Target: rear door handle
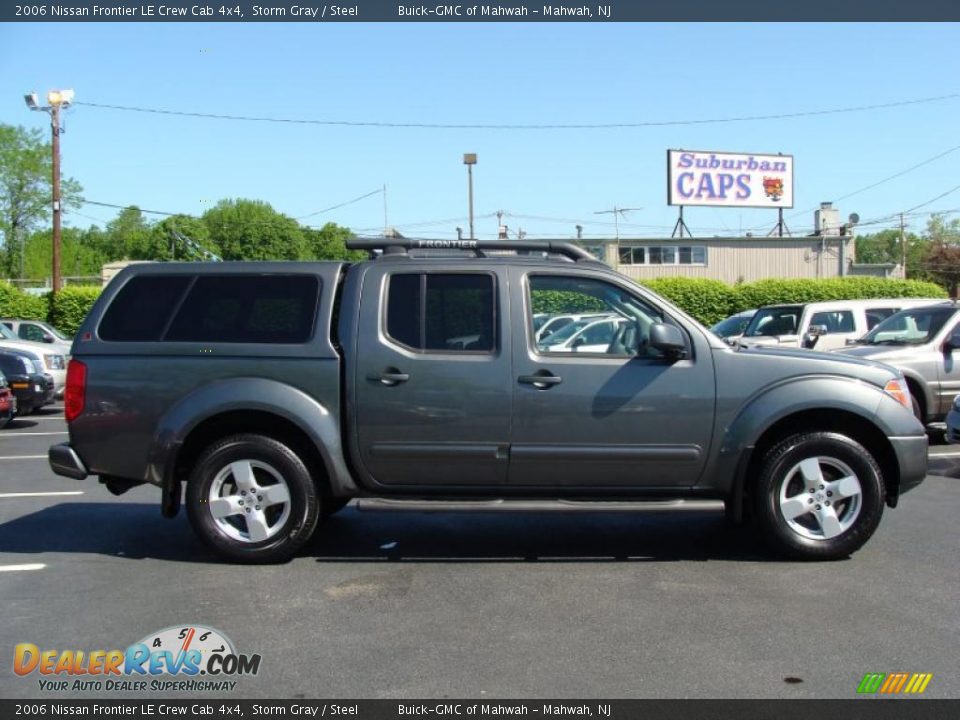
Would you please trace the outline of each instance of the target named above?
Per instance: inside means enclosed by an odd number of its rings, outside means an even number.
[[[523,375],[518,377],[518,382],[532,385],[538,389],[543,390],[547,389],[562,382],[562,377],[551,374],[549,371],[541,371],[537,374],[529,375]]]
[[[401,372],[395,368],[386,368],[382,373],[368,375],[368,380],[377,381],[386,386],[394,386],[407,381],[410,379],[409,374]]]

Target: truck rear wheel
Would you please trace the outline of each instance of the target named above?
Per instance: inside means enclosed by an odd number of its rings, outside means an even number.
[[[830,560],[846,557],[860,548],[874,533],[882,516],[885,494],[881,470],[867,449],[849,437],[835,433],[807,433],[791,436],[770,449],[764,458],[755,493],[755,506],[760,528],[774,549],[795,559]]]
[[[220,553],[235,561],[251,563],[273,563],[288,560],[307,542],[315,529],[319,518],[319,499],[317,489],[305,464],[290,448],[275,439],[255,434],[239,434],[218,441],[201,454],[189,478],[186,495],[188,517],[194,530],[203,541]]]

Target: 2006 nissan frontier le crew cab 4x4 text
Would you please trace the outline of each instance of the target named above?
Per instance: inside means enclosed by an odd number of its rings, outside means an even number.
[[[347,246],[371,252],[366,262],[137,264],[122,271],[102,294],[76,335],[64,401],[70,440],[48,452],[53,471],[79,480],[94,474],[115,494],[147,482],[162,489],[162,514],[172,518],[184,502],[190,523],[204,541],[233,561],[270,562],[288,559],[310,538],[321,520],[357,497],[361,507],[425,510],[603,510],[696,508],[722,500],[732,521],[753,520],[770,549],[795,558],[829,559],[847,556],[869,540],[884,511],[925,477],[927,442],[902,375],[882,364],[804,350],[732,349],[679,309],[599,262],[578,246],[562,242],[351,240]],[[570,316],[545,334],[536,331],[559,315]]]

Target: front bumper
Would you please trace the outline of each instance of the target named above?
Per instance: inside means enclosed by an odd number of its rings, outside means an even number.
[[[78,480],[84,480],[88,475],[88,471],[84,464],[72,447],[67,443],[50,446],[48,453],[48,460],[51,468],[55,474]]]
[[[928,443],[927,436],[917,436],[895,437],[889,438],[898,462],[900,478],[899,494],[906,492],[920,484],[926,476],[928,467]]]

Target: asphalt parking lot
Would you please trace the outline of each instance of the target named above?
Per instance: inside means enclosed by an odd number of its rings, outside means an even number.
[[[163,627],[198,623],[222,630],[241,652],[262,654],[260,674],[240,679],[232,697],[352,698],[483,697],[604,698],[685,697],[851,698],[865,672],[933,672],[926,697],[960,697],[956,644],[960,626],[957,580],[960,567],[960,448],[933,448],[930,477],[894,511],[888,511],[875,538],[850,560],[824,564],[776,562],[758,551],[749,532],[727,530],[719,513],[561,516],[549,514],[466,515],[362,513],[350,507],[327,522],[306,551],[288,565],[246,568],[219,563],[193,536],[183,515],[170,522],[159,515],[157,490],[142,487],[115,498],[93,480],[77,482],[52,475],[45,460],[47,446],[67,438],[61,409],[54,408],[19,420],[0,433],[0,599],[6,620],[0,626],[0,697],[66,698],[40,691],[36,674],[22,679],[12,673],[12,648],[23,641],[54,649],[121,649]],[[124,697],[119,693],[86,692],[73,697]]]

